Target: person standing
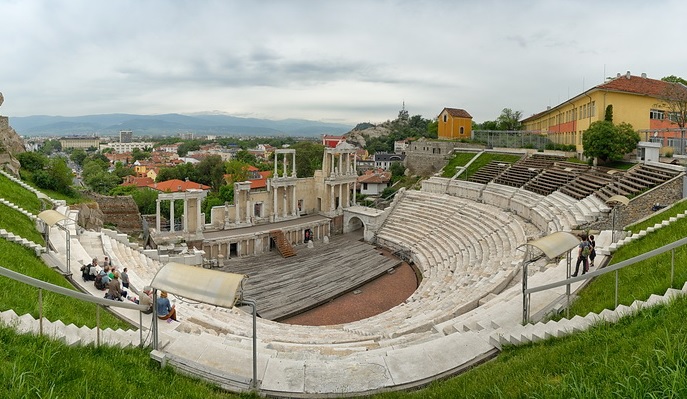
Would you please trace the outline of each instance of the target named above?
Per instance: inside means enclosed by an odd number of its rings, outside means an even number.
[[[583,268],[582,274],[584,275],[589,269],[588,257],[590,252],[590,246],[586,235],[584,235],[580,238],[582,239],[578,247],[578,256],[576,264],[575,272],[570,277],[575,277],[578,275],[579,267],[582,262]]]
[[[589,242],[591,250],[590,252],[589,259],[590,260],[589,265],[590,267],[594,267],[594,260],[596,256],[595,245],[596,247],[595,239],[594,235],[590,235],[589,238]]]
[[[128,289],[129,287],[129,277],[127,271],[128,273],[128,268],[125,267],[121,273],[120,272],[121,278],[121,282],[123,287]]]

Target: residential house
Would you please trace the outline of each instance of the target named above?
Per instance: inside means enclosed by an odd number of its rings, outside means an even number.
[[[374,153],[374,164],[375,168],[380,168],[386,170],[390,168],[391,164],[395,162],[399,162],[403,163],[405,156],[404,154]]]
[[[468,112],[463,109],[451,108],[444,108],[440,113],[438,117],[438,138],[441,139],[451,140],[468,139],[472,138],[472,117]]]
[[[372,196],[376,196],[382,193],[382,191],[390,185],[391,177],[391,172],[380,169],[372,169],[364,172],[364,174],[358,177],[357,184],[360,194]]]

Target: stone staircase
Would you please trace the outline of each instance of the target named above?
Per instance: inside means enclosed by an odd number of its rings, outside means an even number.
[[[607,322],[612,323],[616,322],[621,318],[632,314],[642,309],[669,303],[675,297],[687,294],[687,282],[681,290],[670,288],[662,295],[653,294],[645,301],[636,300],[629,306],[620,304],[615,310],[605,309],[598,314],[591,312],[585,316],[577,315],[569,319],[553,320],[524,325],[516,325],[512,327],[501,327],[497,325],[479,326],[479,330],[492,330],[489,334],[489,342],[500,349],[504,345],[520,345],[543,340],[554,337],[561,337],[583,331],[601,322]]]
[[[6,229],[0,229],[0,237],[12,242],[18,243],[30,249],[34,250],[37,256],[46,251],[45,247],[41,245],[27,239],[21,237],[5,230]]]
[[[60,320],[53,321],[43,318],[42,323],[42,334],[64,343],[69,346],[104,345],[114,346],[124,348],[141,345],[139,330],[105,329],[99,330],[95,328],[89,328],[85,326],[79,327],[73,324],[66,325]],[[41,321],[36,319],[28,313],[20,316],[11,309],[0,312],[0,323],[12,327],[19,333],[27,333],[37,335],[41,333]],[[144,340],[146,336],[144,333]]]
[[[282,256],[282,257],[286,258],[297,255],[296,254],[295,250],[284,234],[282,230],[274,230],[270,232],[270,236],[274,241],[276,245],[278,250]]]

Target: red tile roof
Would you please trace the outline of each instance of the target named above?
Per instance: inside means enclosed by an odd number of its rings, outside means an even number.
[[[198,183],[190,181],[184,181],[177,179],[173,179],[167,181],[151,184],[147,186],[159,191],[166,192],[180,192],[187,191],[191,189],[196,189],[209,190],[211,187]]]
[[[448,114],[454,117],[471,118],[473,117],[464,109],[448,108],[444,108],[444,110],[446,110]]]
[[[683,90],[687,91],[687,87],[679,84],[648,78],[637,76],[632,76],[628,79],[625,75],[621,75],[621,76],[602,84],[598,85],[594,89],[622,92],[635,94],[646,95],[652,97],[663,97],[672,90]]]
[[[121,185],[124,186],[135,186],[139,188],[151,186],[149,185],[154,184],[154,180],[152,178],[148,177],[141,177],[127,176],[124,181]]]
[[[628,79],[627,75],[622,75],[609,81],[596,86],[578,95],[581,96],[594,91],[610,91],[641,95],[657,98],[667,97],[674,97],[683,98],[687,97],[687,86],[677,83],[667,82],[640,76],[630,75]],[[556,106],[523,119],[521,122],[527,122],[538,118],[556,109],[561,105],[567,103],[565,102]]]
[[[261,178],[257,179],[251,179],[249,180],[251,184],[251,189],[255,189],[266,188],[267,186],[267,180],[271,175],[272,171],[260,171],[262,172],[258,172]]]
[[[367,170],[363,175],[358,177],[358,183],[370,183],[375,184],[388,183],[391,178],[391,172],[386,171],[382,170]]]

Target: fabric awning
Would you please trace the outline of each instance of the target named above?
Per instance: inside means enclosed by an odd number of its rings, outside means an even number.
[[[572,233],[559,231],[522,245],[527,246],[531,246],[535,247],[544,253],[545,256],[550,260],[564,254],[578,246],[580,242],[580,239]]]
[[[67,217],[59,212],[54,210],[44,210],[36,216],[41,220],[47,224],[52,227],[52,226],[61,221],[67,219]]]
[[[228,273],[174,262],[170,262],[159,269],[150,285],[155,289],[166,291],[185,298],[209,304],[228,308],[232,308],[243,296],[243,280],[248,277],[242,274]]]

